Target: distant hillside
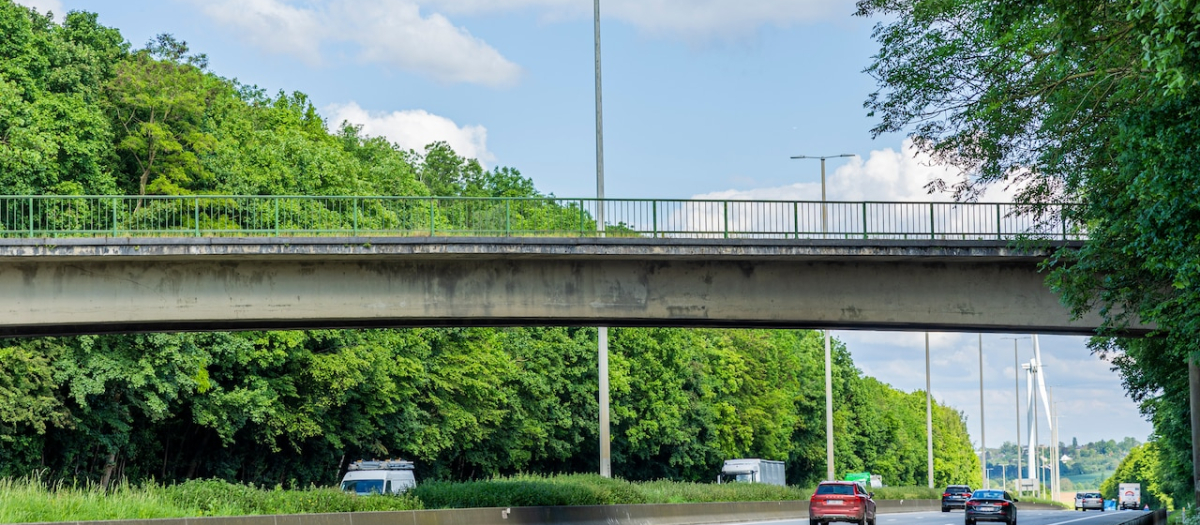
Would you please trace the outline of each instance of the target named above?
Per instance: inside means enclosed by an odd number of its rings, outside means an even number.
[[[1061,452],[1064,457],[1060,465],[1065,490],[1088,489],[1099,489],[1100,483],[1113,472],[1130,451],[1142,443],[1131,437],[1127,437],[1120,441],[1104,440],[1082,444],[1073,438],[1071,443],[1060,443]],[[990,476],[997,480],[1006,478],[1010,480],[1016,478],[1017,446],[1011,442],[1005,442],[999,449],[989,448],[987,454]],[[1040,456],[1044,463],[1048,458],[1048,452],[1043,445]],[[1022,470],[1025,468],[1027,450],[1021,457]]]

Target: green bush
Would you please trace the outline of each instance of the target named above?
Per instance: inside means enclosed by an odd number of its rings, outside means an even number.
[[[118,484],[105,490],[93,485],[84,486],[60,484],[48,485],[36,479],[0,480],[0,523],[14,523],[186,517],[408,510],[422,509],[421,502],[410,495],[360,497],[332,488],[312,488],[299,490],[265,489],[217,480],[195,480],[172,486]]]
[[[626,481],[604,478],[597,475],[567,475],[548,477],[532,475],[522,475],[482,481],[460,482],[428,482],[411,489],[410,493],[418,499],[428,508],[463,508],[486,507],[630,504],[646,502],[635,485]]]

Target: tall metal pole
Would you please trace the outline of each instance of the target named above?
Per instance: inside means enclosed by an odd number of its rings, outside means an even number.
[[[926,420],[927,428],[927,447],[928,459],[927,466],[928,488],[934,488],[934,467],[933,446],[931,398],[930,361],[929,332],[925,332],[925,353],[926,375],[926,402],[927,416]]]
[[[827,480],[835,480],[834,447],[833,410],[832,387],[832,368],[830,330],[824,330],[825,356],[825,400],[826,410]],[[851,154],[842,154],[840,155],[815,157],[811,156],[793,156],[792,159],[820,159],[821,166],[822,238],[827,232],[827,224],[825,204],[826,199],[825,168],[825,162],[827,158],[851,157]],[[794,225],[799,232],[799,224]]]
[[[1034,386],[1031,407],[1034,426],[1034,438],[1031,444],[1036,458],[1040,459],[1040,425],[1037,419],[1038,415],[1037,405],[1038,401],[1038,389]],[[1041,468],[1036,468],[1034,474],[1037,480],[1036,491],[1038,497],[1042,497],[1042,491]],[[1034,359],[1033,372],[1030,381],[1036,384],[1039,363]],[[1031,467],[1038,464],[1035,462],[1031,462]]]
[[[601,53],[600,0],[594,0],[594,45],[595,69],[596,142],[597,222],[597,228],[602,237],[605,228],[604,205],[604,173]],[[598,328],[598,365],[599,385],[598,389],[599,421],[600,475],[606,478],[611,477],[611,467],[609,409],[608,344],[608,328],[603,326]]]
[[[1194,490],[1194,503],[1200,509],[1200,370],[1195,359],[1188,357],[1189,385],[1189,400],[1192,443]]]
[[[1016,469],[1016,479],[1014,491],[1020,494],[1021,490],[1020,486],[1022,462],[1020,419],[1020,402],[1019,373],[1021,369],[1018,354],[1018,338],[1013,337],[1014,347],[1014,386],[1016,417],[1016,456],[1017,460]]]
[[[981,435],[981,467],[983,474],[982,485],[986,488],[990,488],[990,479],[988,475],[987,463],[986,440],[986,434],[984,412],[984,393],[983,358],[982,333],[978,334],[979,346],[980,397],[980,405],[981,411],[980,415]]]
[[[826,409],[827,465],[827,480],[831,481],[835,480],[834,447],[833,417],[832,394],[832,368],[830,335],[829,330],[824,330],[825,356],[825,387]]]

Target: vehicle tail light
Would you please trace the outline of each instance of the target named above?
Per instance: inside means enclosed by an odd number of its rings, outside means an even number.
[[[965,504],[965,505],[970,506],[974,506],[978,505],[978,502],[971,500],[973,501],[967,501]]]
[[[952,495],[948,493],[945,493],[941,496],[944,497],[949,497]]]
[[[1002,507],[1007,506],[1010,504],[1006,501],[1000,501],[995,504]]]

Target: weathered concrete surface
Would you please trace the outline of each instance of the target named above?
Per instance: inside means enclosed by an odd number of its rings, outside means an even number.
[[[21,239],[0,241],[0,336],[147,331],[459,325],[569,325],[782,327],[1059,333],[1088,334],[1100,321],[1094,316],[1073,322],[1036,270],[1042,254],[1018,253],[999,241],[761,241],[642,239],[269,238],[117,239]]]

